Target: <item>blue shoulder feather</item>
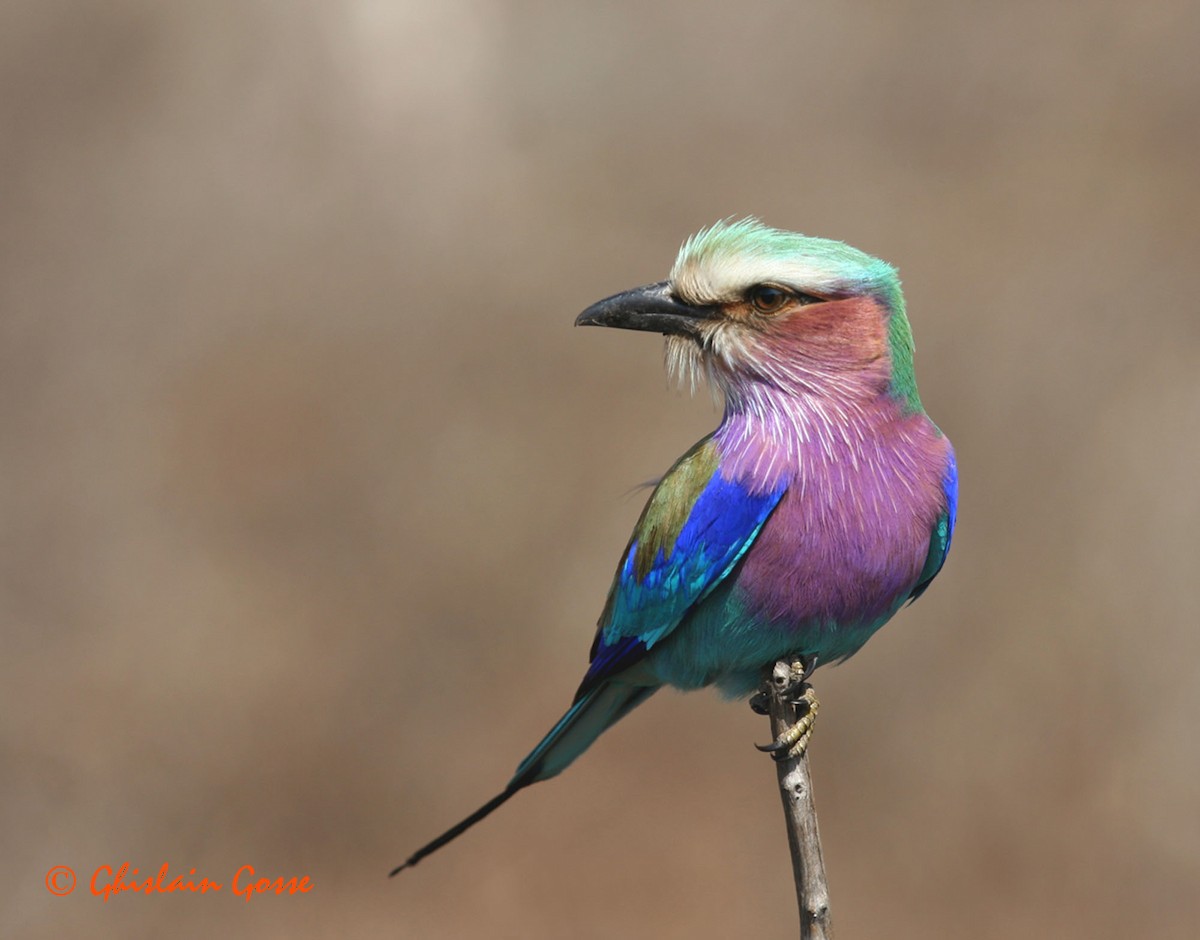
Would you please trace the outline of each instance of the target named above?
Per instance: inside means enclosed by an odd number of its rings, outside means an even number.
[[[697,478],[686,469],[687,456],[659,483],[638,523],[615,578],[593,647],[591,665],[576,696],[581,697],[601,682],[637,662],[676,627],[691,608],[706,597],[745,554],[787,488],[782,484],[767,493],[755,493],[739,482],[725,479],[716,465],[715,445],[706,440],[690,453],[713,459],[713,471],[701,488],[695,485]],[[696,491],[689,504],[683,504],[673,543],[659,546],[647,567],[640,563],[642,542],[656,538],[651,528],[660,521],[651,508],[686,495],[689,488]],[[714,449],[705,455],[704,447]]]

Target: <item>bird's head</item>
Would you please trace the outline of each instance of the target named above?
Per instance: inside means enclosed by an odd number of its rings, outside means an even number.
[[[577,325],[597,325],[664,333],[667,338],[666,357],[671,372],[694,386],[698,376],[706,375],[733,401],[762,398],[753,392],[853,400],[890,395],[907,410],[920,410],[912,368],[913,345],[897,273],[888,264],[843,243],[769,228],[753,218],[735,222],[720,222],[692,236],[683,245],[667,280],[611,296],[589,307],[576,320]]]

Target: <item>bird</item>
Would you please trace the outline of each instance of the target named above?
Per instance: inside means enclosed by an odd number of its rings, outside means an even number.
[[[666,280],[612,295],[586,308],[575,324],[662,333],[667,371],[693,392],[704,381],[725,400],[720,425],[684,453],[654,486],[620,560],[591,644],[590,663],[569,709],[523,760],[501,793],[397,866],[391,874],[410,868],[472,827],[520,791],[561,773],[605,731],[664,686],[690,691],[711,686],[733,699],[753,695],[780,659],[794,663],[793,689],[803,717],[765,749],[777,758],[797,756],[807,745],[817,704],[806,681],[814,668],[848,659],[907,602],[918,599],[941,570],[950,548],[956,517],[958,478],[954,448],[925,412],[914,379],[913,338],[897,273],[889,264],[839,241],[772,228],[753,217],[720,221],[685,239]]]

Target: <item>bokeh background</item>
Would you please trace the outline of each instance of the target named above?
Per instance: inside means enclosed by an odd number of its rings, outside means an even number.
[[[793,937],[792,881],[771,765],[750,746],[766,737],[765,721],[711,694],[659,694],[559,779],[526,792],[452,848],[394,882],[385,872],[493,793],[571,699],[614,564],[645,496],[636,490],[718,420],[712,402],[668,390],[654,336],[571,329],[574,314],[601,295],[663,277],[686,234],[730,214],[848,241],[897,264],[906,282],[924,403],[958,446],[963,496],[953,556],[937,585],[846,666],[818,674],[824,708],[812,752],[836,928],[842,937],[1194,937],[1200,934],[1200,382],[1200,314],[1197,299],[1200,8],[1193,2],[836,3],[230,2],[19,0],[0,8],[0,828],[0,935],[7,937]],[[305,897],[89,896],[91,871],[123,862],[226,881],[244,863],[269,876],[310,875],[317,889]],[[51,897],[43,874],[60,863],[80,874],[74,895]]]

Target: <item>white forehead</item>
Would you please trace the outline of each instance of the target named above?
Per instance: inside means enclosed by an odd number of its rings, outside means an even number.
[[[672,288],[682,299],[694,303],[728,302],[741,298],[747,288],[760,283],[778,284],[819,295],[848,295],[872,293],[886,296],[899,291],[895,270],[885,263],[841,242],[811,237],[770,228],[751,218],[737,222],[721,222],[692,236],[682,247],[670,274]]]

